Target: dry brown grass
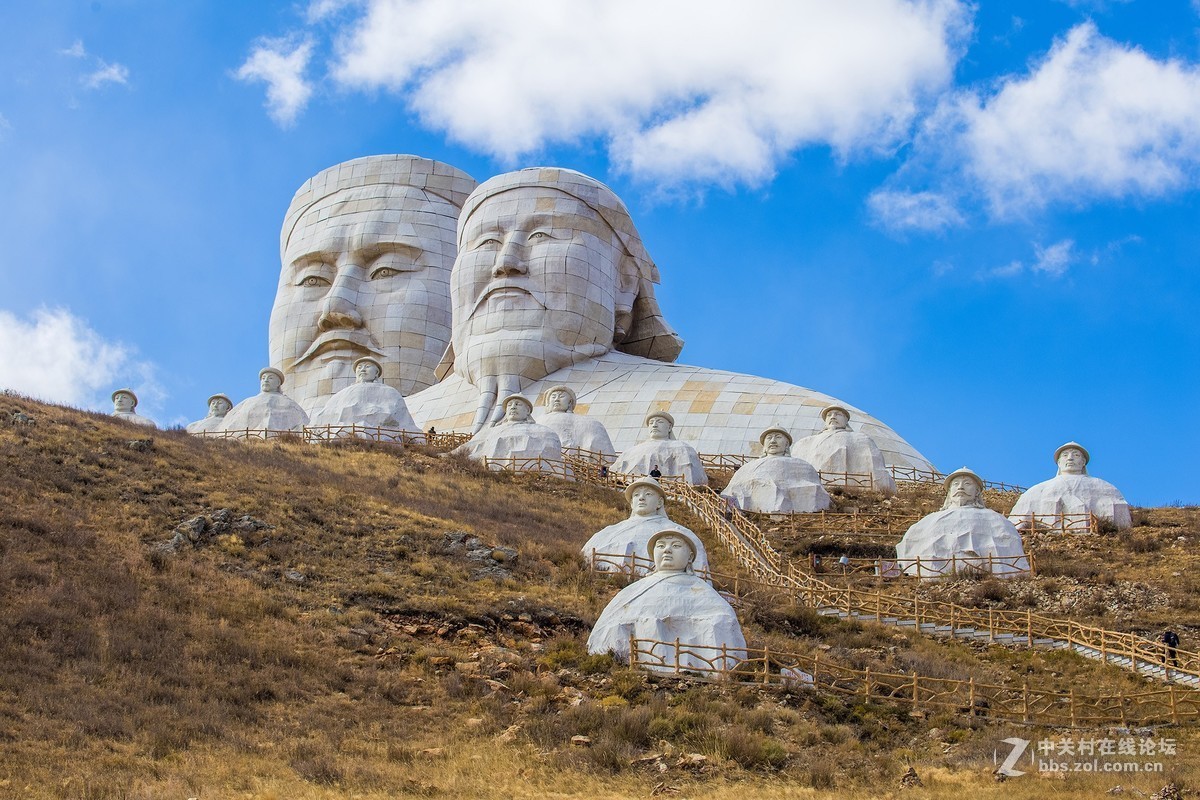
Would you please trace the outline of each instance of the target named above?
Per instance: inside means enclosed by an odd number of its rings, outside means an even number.
[[[108,418],[3,396],[0,409],[0,797],[62,798],[624,797],[666,793],[697,798],[887,796],[909,762],[917,764],[928,787],[904,796],[940,798],[970,790],[999,797],[1081,796],[1116,784],[1030,777],[995,787],[989,776],[991,752],[1005,736],[1033,734],[968,718],[917,719],[900,707],[796,692],[689,683],[646,675],[584,652],[587,627],[618,585],[584,571],[576,554],[586,536],[626,514],[619,493],[486,471],[424,450],[358,444],[316,448],[295,442],[249,443],[197,441],[179,432],[148,432]],[[772,600],[743,606],[750,639],[855,665],[999,681],[1041,676],[1056,685],[1120,685],[1137,679],[1059,654],[987,650],[818,617],[808,610]],[[179,522],[224,508],[264,523],[208,532],[172,553],[162,549]],[[489,578],[451,545],[465,534],[519,552]],[[1162,539],[1159,547],[1133,539],[1120,557],[1139,570],[1172,546],[1165,534],[1139,531]],[[1195,774],[1200,742],[1189,738],[1173,765],[1181,781]],[[35,417],[32,427],[10,423],[14,409]],[[710,542],[715,566],[732,571],[728,558]],[[590,747],[571,746],[571,736],[589,736]],[[1153,778],[1123,784],[1156,790]]]

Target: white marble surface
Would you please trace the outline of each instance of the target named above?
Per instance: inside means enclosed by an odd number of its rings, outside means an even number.
[[[562,444],[556,433],[549,428],[534,422],[531,416],[532,406],[526,398],[514,395],[505,399],[505,417],[495,425],[479,431],[469,441],[452,451],[476,460],[531,459],[539,458],[557,465],[563,462]],[[570,476],[570,468],[565,466],[556,467],[550,464],[541,464],[538,471],[556,474],[565,471]]]
[[[208,407],[208,413],[206,417],[188,424],[185,429],[188,433],[197,434],[219,430],[224,422],[224,418],[234,405],[228,396],[219,393],[210,396],[207,403]]]
[[[685,563],[694,556],[684,536],[667,534],[654,540],[651,551],[656,565],[655,572],[623,588],[601,613],[588,639],[588,652],[595,654],[613,652],[619,660],[628,661],[630,636],[673,643],[677,638],[681,643],[728,647],[730,658],[720,667],[731,668],[745,656],[745,638],[733,608],[708,583],[696,576]],[[675,665],[673,646],[658,647],[652,659],[638,659],[650,669],[671,670]],[[706,662],[685,656],[678,666],[685,669],[703,669],[709,666]]]
[[[283,370],[291,394],[310,414],[320,409],[335,393],[353,383],[352,363],[361,356],[374,356],[383,365],[383,382],[406,395],[434,384],[437,365],[450,340],[451,327],[449,274],[456,254],[455,227],[461,205],[476,183],[471,177],[449,165],[411,155],[386,155],[353,159],[322,171],[299,187],[287,212],[280,236],[281,274],[270,322],[269,350],[271,363]]]
[[[604,184],[567,169],[533,168],[500,175],[480,185],[464,203],[458,234],[459,252],[452,275],[453,349],[444,365],[454,371],[440,383],[407,398],[414,416],[424,429],[434,424],[439,430],[474,431],[499,415],[498,398],[519,391],[532,398],[559,384],[570,386],[578,397],[577,412],[602,421],[619,452],[637,443],[646,407],[667,408],[677,417],[678,435],[706,453],[757,453],[757,433],[777,421],[799,436],[820,430],[819,411],[835,399],[811,390],[753,376],[674,364],[683,343],[664,319],[653,293],[660,276],[622,202]],[[931,469],[929,462],[881,422],[848,405],[860,427],[876,441],[890,464]]]
[[[692,569],[701,572],[708,570],[707,553],[702,541],[689,529],[670,520],[666,511],[666,497],[661,487],[652,479],[645,478],[632,482],[626,489],[625,494],[631,508],[630,516],[625,520],[606,527],[592,535],[581,550],[581,554],[590,562],[594,553],[601,553],[645,557],[649,554],[648,543],[654,535],[665,530],[675,530],[691,539],[696,553]],[[649,571],[646,567],[630,558],[624,563],[625,569],[640,577]],[[616,566],[602,561],[595,566],[598,571],[612,571]]]
[[[309,417],[294,400],[282,393],[282,378],[279,370],[267,368],[260,372],[260,393],[240,402],[227,413],[219,431],[300,431],[309,421]]]
[[[346,426],[353,425],[410,431],[422,441],[424,437],[408,410],[405,400],[398,390],[381,382],[381,364],[373,359],[362,358],[354,363],[356,382],[337,392],[310,420],[309,426]]]
[[[608,433],[601,421],[575,412],[576,400],[574,393],[568,386],[553,386],[545,392],[544,405],[535,416],[538,422],[552,429],[558,434],[564,449],[575,448],[614,457],[616,452]]]
[[[874,489],[886,495],[894,495],[897,488],[881,449],[868,434],[849,428],[851,416],[847,408],[835,405],[823,410],[824,430],[797,440],[792,448],[792,454],[807,461],[834,483],[839,483],[837,475],[870,475]]]
[[[926,575],[945,571],[964,558],[993,557],[1006,559],[1005,563],[993,565],[992,574],[1002,578],[1028,573],[1029,564],[1024,559],[1024,548],[1020,534],[1012,523],[1002,515],[985,507],[982,500],[982,479],[965,467],[948,474],[944,482],[947,493],[942,510],[926,516],[910,527],[896,546],[897,557],[902,561],[921,559],[920,573]],[[905,565],[907,574],[918,574],[917,565]]]
[[[765,513],[799,513],[826,510],[831,504],[831,498],[822,484],[816,470],[805,460],[785,455],[765,455],[740,467],[734,474],[722,495],[731,499],[741,510]]]
[[[620,453],[610,469],[616,473],[642,476],[650,474],[654,469],[658,469],[663,477],[679,477],[693,485],[707,485],[707,476],[695,448],[686,442],[675,439],[673,433],[673,422],[668,414],[653,412],[644,419],[648,432],[649,438]]]
[[[130,389],[118,389],[112,393],[111,398],[114,405],[114,409],[111,415],[116,418],[135,424],[153,428],[157,428],[157,424],[150,418],[137,414],[135,410],[138,403],[138,399],[135,393]]]
[[[1113,523],[1119,529],[1126,529],[1132,526],[1130,506],[1118,489],[1107,481],[1087,475],[1086,467],[1091,456],[1081,445],[1071,442],[1059,447],[1054,456],[1059,470],[1055,477],[1031,487],[1019,497],[1009,515],[1019,527],[1028,524],[1028,515],[1073,515],[1090,513]]]

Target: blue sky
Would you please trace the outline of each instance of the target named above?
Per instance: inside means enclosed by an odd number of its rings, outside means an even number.
[[[658,293],[668,319],[687,341],[680,361],[772,377],[833,394],[885,420],[943,470],[966,464],[988,478],[1029,485],[1053,475],[1052,450],[1072,438],[1092,450],[1091,473],[1115,482],[1134,504],[1198,503],[1200,284],[1200,8],[1186,0],[976,2],[633,2],[371,0],[225,4],[116,1],[0,5],[0,183],[3,187],[0,386],[83,407],[107,409],[111,389],[132,384],[143,398],[139,410],[168,425],[202,417],[208,394],[251,395],[266,359],[267,321],[279,269],[278,230],[292,193],[306,178],[339,161],[374,153],[412,153],[446,161],[481,179],[518,166],[568,166],[605,180],[625,199],[664,278]]]

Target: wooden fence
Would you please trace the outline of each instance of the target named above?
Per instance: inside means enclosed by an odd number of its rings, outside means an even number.
[[[1022,515],[1008,515],[1009,520],[1023,532],[1030,533],[1089,534],[1100,532],[1102,519],[1092,513],[1058,514],[1038,514],[1030,513]]]
[[[912,711],[928,712],[945,710],[997,720],[1052,726],[1090,726],[1116,723],[1142,725],[1200,721],[1200,693],[1170,685],[1161,689],[1111,694],[1048,691],[1030,687],[1027,681],[1017,685],[992,684],[969,679],[935,678],[912,673],[894,673],[867,668],[860,670],[821,659],[820,655],[780,652],[764,648],[736,648],[630,637],[629,663],[649,670],[706,679],[781,686],[797,689],[815,688],[862,702],[877,701],[904,705]]]
[[[561,460],[538,457],[524,457],[492,458],[484,457],[479,460],[488,469],[494,471],[529,473],[535,473],[571,481],[575,480],[575,473],[569,464]]]

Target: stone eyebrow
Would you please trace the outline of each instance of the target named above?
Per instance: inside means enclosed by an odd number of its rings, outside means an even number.
[[[393,253],[409,256],[415,260],[426,252],[425,248],[413,241],[398,237],[390,240],[375,242],[366,247],[356,249],[357,254],[363,256],[365,260],[373,260],[384,254]],[[332,263],[344,249],[336,246],[335,248],[316,249],[299,254],[290,260],[289,269],[300,269],[316,262]]]

